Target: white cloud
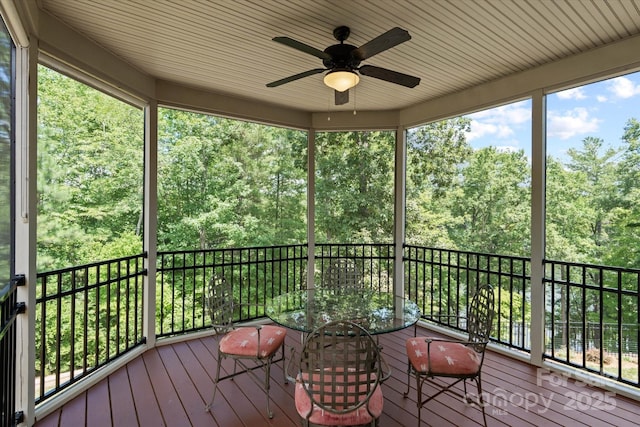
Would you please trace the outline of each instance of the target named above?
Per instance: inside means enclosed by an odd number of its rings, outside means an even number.
[[[583,88],[582,87],[578,87],[576,88],[568,89],[557,93],[558,98],[563,99],[568,99],[577,100],[586,99],[587,97]]]
[[[467,140],[469,141],[486,136],[492,135],[498,138],[505,139],[515,134],[514,130],[510,127],[506,125],[502,124],[497,124],[487,123],[479,121],[474,120],[471,124],[471,130],[467,134]]]
[[[586,108],[576,108],[569,110],[562,114],[552,111],[549,112],[547,118],[547,128],[548,136],[553,137],[557,137],[563,140],[568,139],[577,135],[592,133],[598,130],[598,127],[601,120],[594,117],[590,117]]]
[[[610,80],[609,82],[608,89],[616,96],[620,98],[628,98],[632,97],[636,95],[640,95],[640,85],[635,85],[633,81],[625,77],[619,77]]]
[[[497,132],[497,126],[492,124],[480,122],[480,121],[473,120],[471,124],[471,130],[466,134],[467,140],[469,142],[475,139],[494,134]]]
[[[514,130],[509,126],[503,124],[498,126],[497,127],[497,134],[496,132],[497,137],[502,139],[507,138],[513,135],[514,135]]]
[[[524,105],[526,102],[521,102],[478,112],[467,116],[472,119],[471,126],[471,130],[467,135],[468,141],[487,136],[492,136],[499,139],[504,139],[512,137],[515,133],[514,127],[530,122],[531,116],[530,107]]]
[[[596,97],[597,101],[603,103],[608,101],[608,98],[606,96],[602,95],[597,95]]]

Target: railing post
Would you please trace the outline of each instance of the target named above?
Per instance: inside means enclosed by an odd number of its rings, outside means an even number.
[[[545,111],[546,109],[544,92],[540,90],[535,92],[532,98],[532,138],[531,203],[531,312],[531,364],[538,366],[542,366],[544,350],[544,330],[545,314],[544,291],[545,224],[545,193],[546,149]]]

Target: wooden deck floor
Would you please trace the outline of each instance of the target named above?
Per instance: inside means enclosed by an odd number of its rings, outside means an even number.
[[[265,426],[287,427],[300,425],[294,405],[293,384],[283,384],[283,373],[280,363],[272,371],[272,391],[274,419],[266,418],[264,393],[245,374],[221,383],[212,411],[207,413],[204,408],[212,393],[212,378],[216,357],[216,342],[211,336],[158,347],[148,351],[95,386],[36,423],[36,427],[65,426],[101,427],[106,426],[167,426],[171,427],[194,426],[248,427]],[[556,381],[541,380],[536,368],[494,352],[488,352],[483,369],[483,388],[488,397],[487,418],[489,426],[636,426],[640,424],[640,403],[569,379],[562,384],[560,375],[553,377]],[[380,427],[417,426],[414,383],[409,398],[402,398],[406,385],[406,361],[404,341],[414,333],[410,329],[380,336],[384,356],[393,369],[393,376],[383,384],[385,404]],[[422,410],[422,425],[445,426],[470,426],[483,425],[480,409],[465,404],[453,395],[445,394],[428,403]],[[299,345],[300,333],[290,332],[286,343],[290,345]],[[437,335],[420,329],[423,334]]]

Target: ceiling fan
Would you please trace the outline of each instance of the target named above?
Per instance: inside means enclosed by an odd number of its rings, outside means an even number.
[[[267,84],[266,87],[275,87],[306,77],[328,71],[324,78],[325,84],[335,90],[335,105],[346,104],[349,100],[349,89],[357,85],[359,81],[359,74],[412,88],[419,84],[420,78],[372,65],[359,65],[362,61],[411,39],[410,35],[406,30],[396,27],[382,34],[359,47],[343,43],[350,35],[350,27],[340,26],[333,30],[333,35],[340,43],[329,46],[323,51],[288,37],[274,37],[272,40],[321,59],[325,68],[317,68],[293,75]]]

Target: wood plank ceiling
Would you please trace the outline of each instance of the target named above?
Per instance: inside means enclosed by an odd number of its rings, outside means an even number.
[[[389,110],[403,108],[587,51],[640,34],[640,0],[350,0],[153,0],[37,0],[39,7],[140,70],[154,77],[217,93],[262,101],[310,112],[353,108],[354,97],[358,110]],[[408,30],[413,39],[362,62],[420,77],[422,82],[413,90],[363,75],[350,104],[333,107],[333,91],[323,84],[321,73],[274,88],[266,88],[266,83],[321,66],[321,60],[273,41],[274,36],[287,36],[322,50],[336,42],[331,31],[341,24],[352,28],[348,43],[359,46],[395,26]]]

